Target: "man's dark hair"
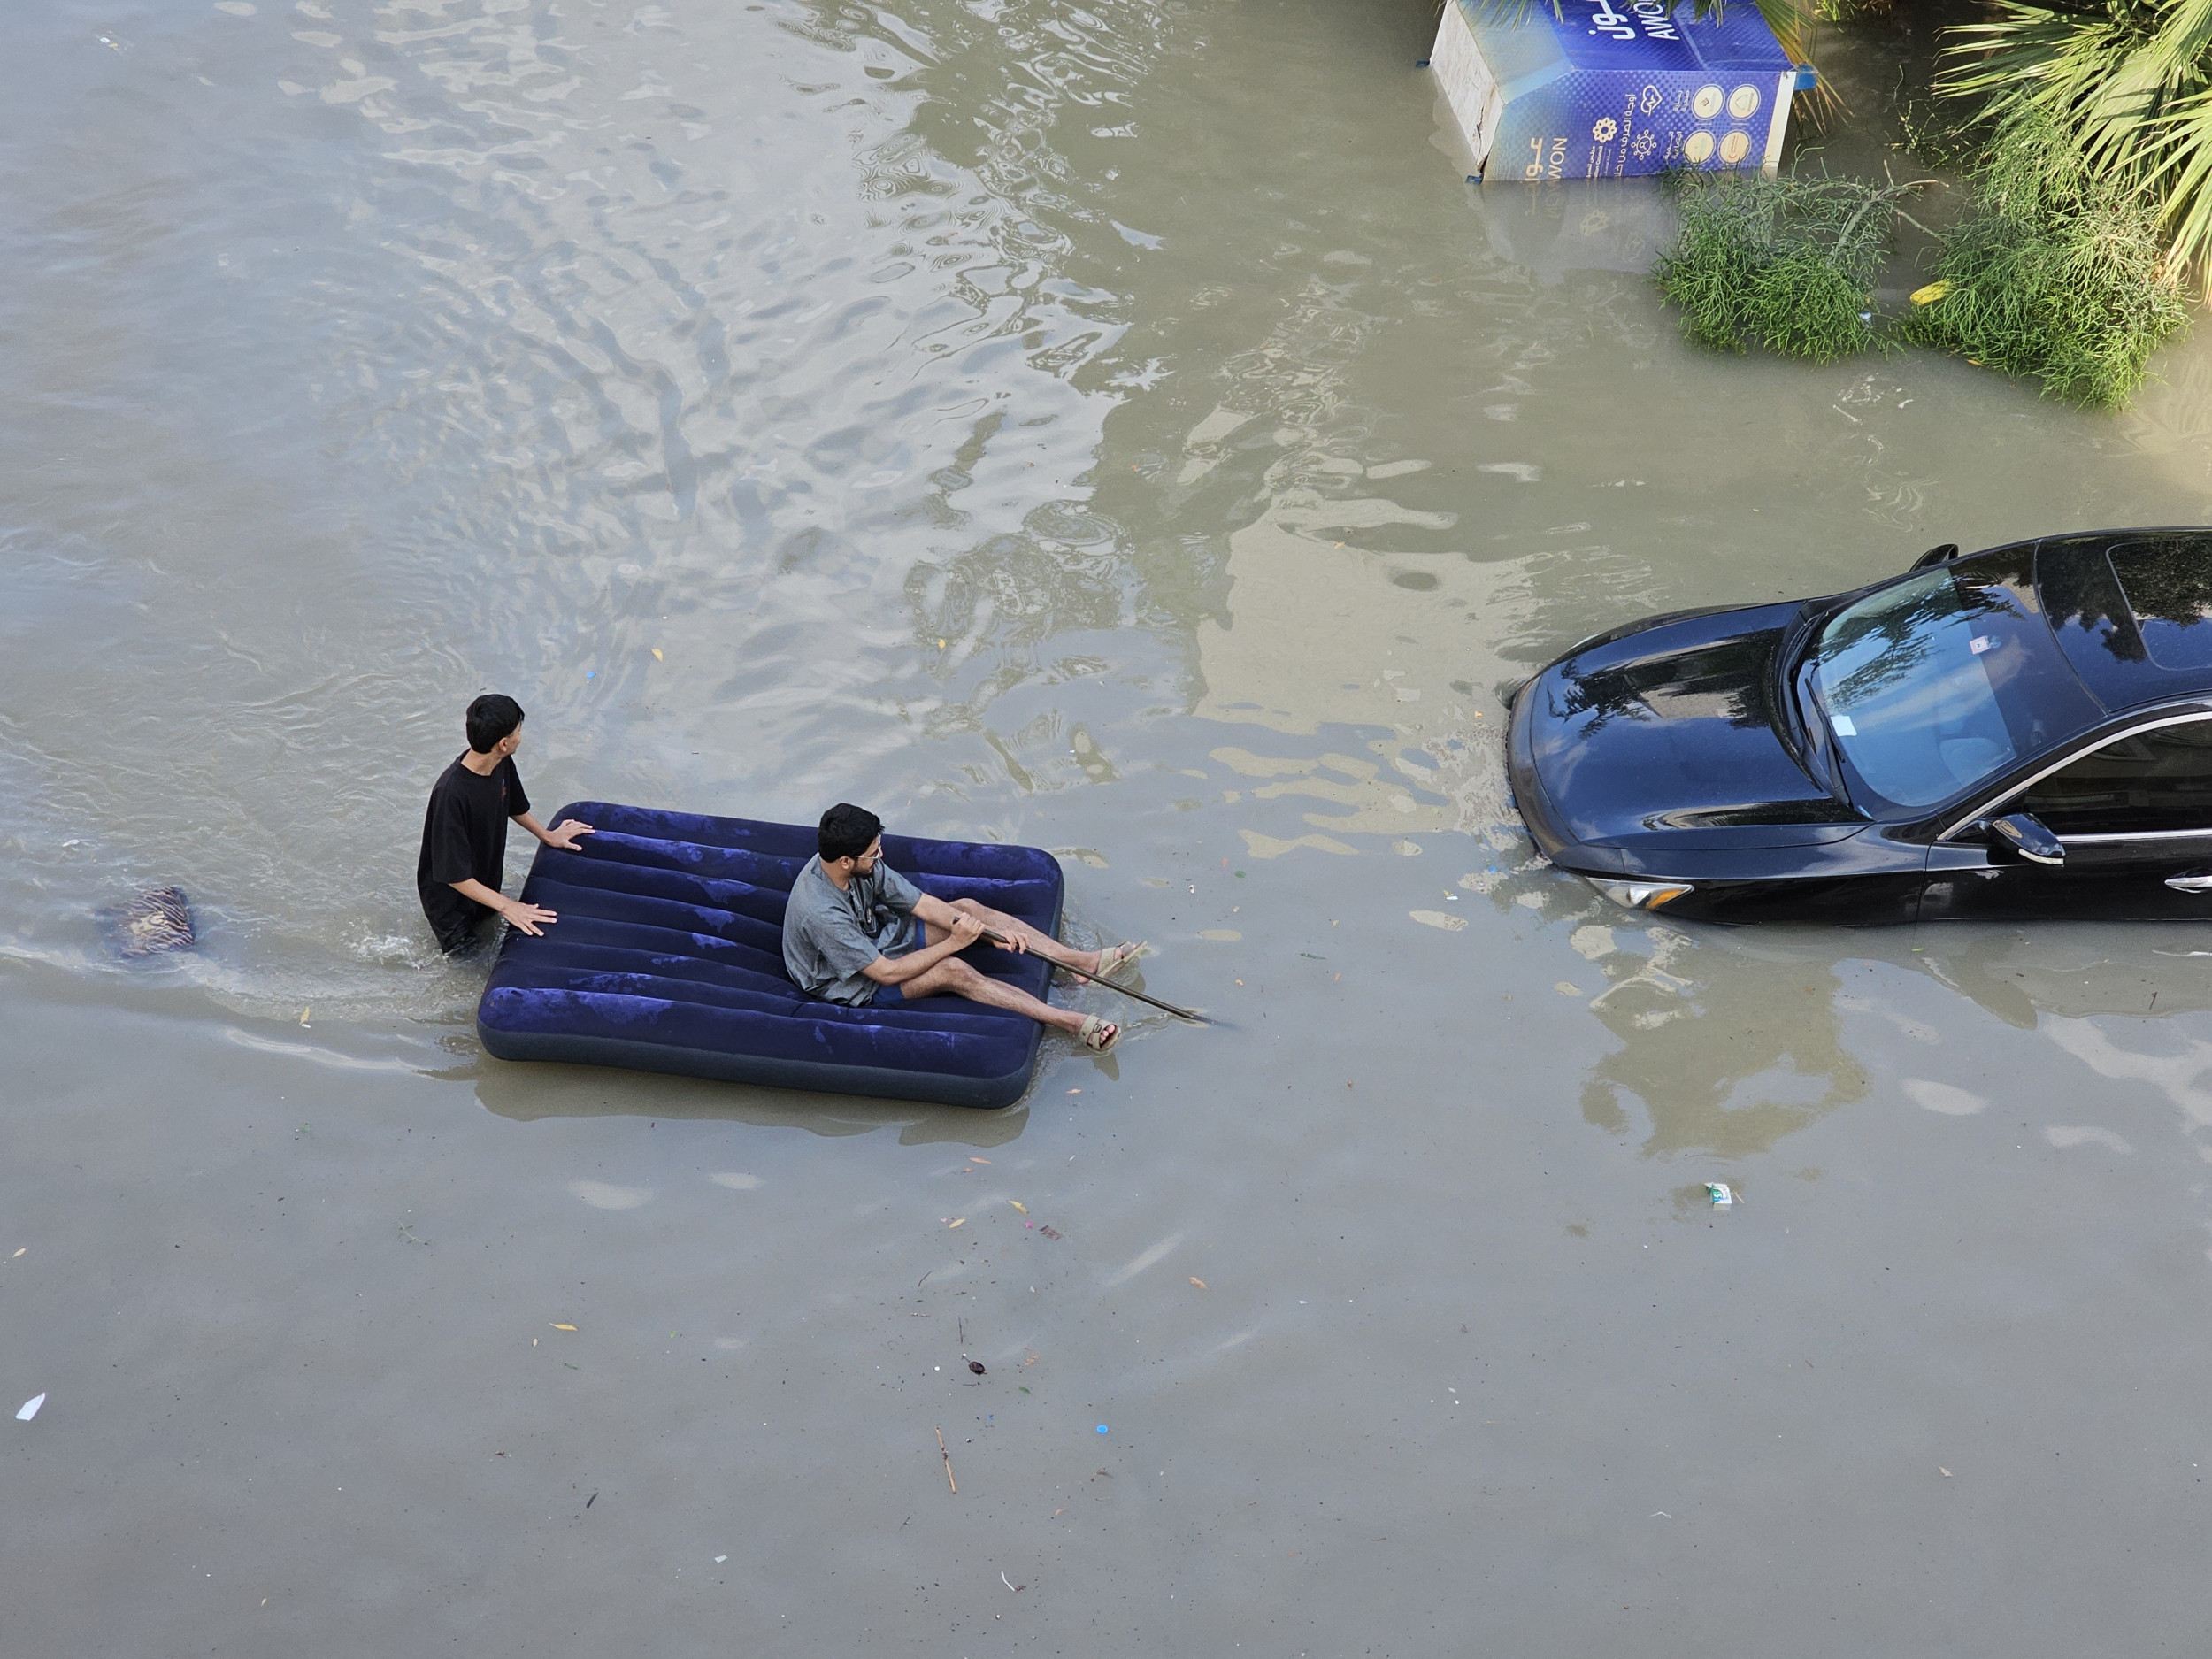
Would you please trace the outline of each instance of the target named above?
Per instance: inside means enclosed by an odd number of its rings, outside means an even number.
[[[818,851],[826,862],[864,854],[882,832],[882,823],[875,814],[863,808],[841,802],[830,809],[822,816],[818,831]]]
[[[488,753],[524,722],[524,711],[515,700],[502,694],[485,694],[472,700],[466,711],[466,733],[470,749],[478,754]]]

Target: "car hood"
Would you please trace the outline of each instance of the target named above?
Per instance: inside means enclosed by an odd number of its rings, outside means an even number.
[[[1810,844],[1849,836],[1864,825],[1800,765],[1777,731],[1775,655],[1802,606],[1790,604],[1662,618],[1588,641],[1537,677],[1522,695],[1536,700],[1529,713],[1528,734],[1533,767],[1562,827],[1586,845],[1651,849],[1661,843],[1685,849]]]

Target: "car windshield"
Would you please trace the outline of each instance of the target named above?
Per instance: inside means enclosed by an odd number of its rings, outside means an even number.
[[[2035,604],[2031,550],[2020,549],[1941,567],[1882,589],[1841,611],[1823,627],[1809,659],[1815,706],[1807,718],[1824,719],[1857,784],[1891,805],[1916,809],[1943,802],[2094,719],[2099,710],[2066,666]]]

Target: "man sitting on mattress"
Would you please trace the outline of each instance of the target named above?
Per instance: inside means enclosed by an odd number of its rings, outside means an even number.
[[[886,1007],[943,993],[1021,1012],[1041,1023],[1072,1033],[1093,1052],[1107,1052],[1121,1034],[1115,1023],[1054,1006],[981,972],[959,955],[989,933],[1007,950],[1030,952],[1094,977],[1110,976],[1140,956],[1142,944],[1119,944],[1100,951],[1077,950],[1009,916],[967,898],[949,902],[921,892],[882,861],[881,821],[864,809],[841,803],[823,814],[818,832],[818,855],[800,872],[789,895],[783,932],[783,952],[789,978],[803,989],[825,1000],[852,1006]]]

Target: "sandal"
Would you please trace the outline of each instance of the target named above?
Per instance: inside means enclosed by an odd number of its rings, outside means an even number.
[[[1115,945],[1102,952],[1098,967],[1093,978],[1110,978],[1125,967],[1136,961],[1145,953],[1146,948],[1144,941]]]
[[[1118,1025],[1096,1016],[1087,1016],[1079,1033],[1079,1040],[1085,1048],[1094,1052],[1102,1054],[1111,1049],[1121,1033]]]

